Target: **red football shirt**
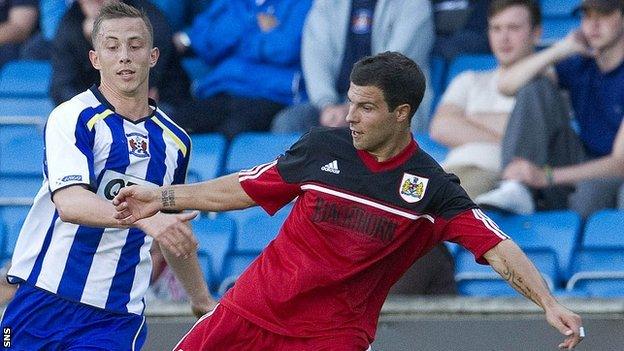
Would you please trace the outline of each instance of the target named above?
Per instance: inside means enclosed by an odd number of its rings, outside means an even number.
[[[472,252],[480,263],[484,263],[482,255],[507,237],[473,204],[453,176],[448,174],[413,142],[400,154],[385,162],[378,162],[370,155],[354,149],[347,130],[315,130],[307,134],[284,155],[273,162],[239,173],[239,179],[244,191],[270,214],[296,198],[294,207],[276,237],[241,276],[221,301],[225,307],[263,328],[282,335],[302,337],[345,335],[372,343],[380,311],[389,289],[416,260],[437,244],[445,240],[457,242]]]

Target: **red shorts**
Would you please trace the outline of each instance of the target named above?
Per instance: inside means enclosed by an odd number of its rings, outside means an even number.
[[[305,338],[300,338],[285,336],[273,333],[254,324],[225,308],[220,304],[213,311],[200,318],[197,322],[175,347],[173,351],[217,351],[321,351],[325,350],[358,351],[370,350],[369,345],[361,345],[362,341],[346,336],[336,336]]]

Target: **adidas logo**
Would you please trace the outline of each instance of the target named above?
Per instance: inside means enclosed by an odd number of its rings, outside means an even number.
[[[339,174],[340,172],[339,168],[338,167],[337,160],[335,160],[321,167],[321,170],[324,171],[336,174]]]

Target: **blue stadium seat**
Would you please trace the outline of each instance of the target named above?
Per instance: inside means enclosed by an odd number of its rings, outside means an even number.
[[[622,230],[624,222],[624,211],[612,210],[602,210],[595,213],[587,220],[582,243],[582,247],[586,249],[593,248],[611,248],[624,249],[624,235],[622,234]]]
[[[41,188],[43,181],[42,175],[0,175],[0,196],[4,198],[10,197],[15,198],[33,198]]]
[[[0,125],[0,175],[15,174],[24,174],[41,176],[43,164],[43,131],[38,125],[26,124],[24,125]]]
[[[497,66],[496,60],[493,55],[463,55],[457,56],[449,66],[445,86],[444,84],[444,90],[452,80],[454,78],[460,73],[467,70],[483,71],[493,69]]]
[[[256,258],[258,254],[236,254],[232,253],[232,254],[227,255],[223,269],[223,279],[220,285],[218,292],[218,296],[223,296],[227,290],[233,286],[235,282],[242,273]]]
[[[572,12],[580,3],[580,1],[560,0],[540,0],[540,6],[543,18],[562,17],[572,17]]]
[[[7,63],[0,71],[0,96],[5,97],[9,97],[44,98],[48,96],[48,89],[52,73],[51,64],[47,61],[38,61],[20,60]]]
[[[30,205],[8,205],[0,207],[0,222],[3,222],[5,226],[5,230],[4,241],[2,245],[3,250],[0,256],[4,258],[10,258],[12,254],[19,235],[20,230],[27,216],[30,209]]]
[[[247,169],[263,163],[270,162],[274,160],[290,148],[299,138],[301,134],[276,134],[260,132],[249,132],[239,134],[232,140],[226,161],[225,170],[226,174],[237,172],[242,169]]]
[[[425,132],[414,133],[414,137],[421,148],[431,156],[439,163],[443,161],[446,157],[449,151],[447,147],[443,145],[438,143],[430,138],[429,134]]]
[[[282,209],[273,216],[269,216],[265,213],[252,216],[246,219],[236,236],[234,244],[234,249],[236,253],[243,253],[252,254],[261,252],[277,235],[289,212],[288,210]]]
[[[223,135],[214,133],[196,134],[192,135],[192,153],[190,160],[189,168],[187,177],[189,182],[194,182],[212,179],[221,175],[226,149],[226,139]]]
[[[1,219],[0,217],[0,265],[4,266],[5,263],[9,260],[10,260],[11,256],[7,251],[6,248],[8,239],[7,236],[6,232],[5,225]]]
[[[202,216],[198,219],[191,222],[195,234],[199,242],[198,253],[200,264],[204,272],[204,277],[213,291],[217,290],[221,280],[222,272],[226,255],[231,249],[235,232],[235,225],[232,220],[223,216],[210,219]]]
[[[557,41],[564,38],[569,32],[580,26],[580,19],[572,17],[564,17],[562,18],[545,18],[542,23],[543,29],[542,35],[540,39],[540,46],[547,46],[551,45]]]
[[[624,248],[582,248],[574,255],[572,266],[572,275],[566,286],[566,290],[571,292],[576,291],[581,291],[592,297],[624,297]]]
[[[39,123],[45,123],[45,122],[55,106],[52,100],[48,98],[22,98],[0,97],[0,121],[4,122],[10,119],[6,117],[32,117],[29,119]]]
[[[571,211],[550,211],[546,212],[538,212],[534,214],[525,216],[513,215],[497,215],[491,217],[505,233],[509,235],[523,250],[529,254],[533,251],[550,250],[555,254],[558,260],[559,274],[553,277],[554,281],[566,279],[569,275],[571,257],[579,241],[581,222],[581,218],[575,213]]]
[[[461,248],[455,255],[455,268],[456,272],[455,277],[460,294],[470,296],[515,296],[519,295],[504,279],[489,266],[476,263],[473,254]],[[555,287],[555,278],[558,272],[557,256],[550,250],[534,250],[526,254],[534,263],[551,289]]]

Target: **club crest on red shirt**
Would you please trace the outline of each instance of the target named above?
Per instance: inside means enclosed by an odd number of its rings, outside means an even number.
[[[414,203],[419,201],[423,198],[429,179],[427,178],[421,177],[407,173],[404,173],[399,190],[399,193],[402,199],[409,203]]]

